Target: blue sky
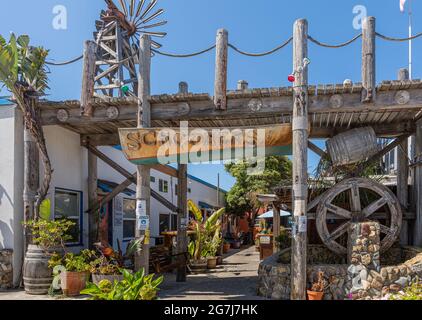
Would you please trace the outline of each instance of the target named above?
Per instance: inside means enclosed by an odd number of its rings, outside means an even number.
[[[399,0],[288,0],[160,0],[158,5],[166,10],[165,19],[169,21],[168,25],[160,28],[169,33],[167,37],[159,40],[163,45],[162,51],[184,53],[206,48],[215,42],[216,29],[224,27],[228,30],[230,42],[244,50],[254,52],[269,50],[291,36],[293,22],[298,18],[307,18],[309,22],[309,34],[321,41],[339,44],[361,32],[353,28],[354,6],[365,5],[368,15],[377,16],[377,31],[386,35],[407,37],[407,15],[399,12]],[[33,43],[50,49],[50,59],[58,61],[67,60],[81,54],[84,40],[91,39],[95,21],[105,5],[103,0],[18,0],[12,1],[0,0],[2,11],[0,22],[0,34],[6,36],[11,31],[20,34],[30,34]],[[214,66],[214,52],[188,59],[175,59],[158,56],[153,59],[152,74],[152,94],[176,93],[179,81],[187,81],[192,92],[213,92]],[[291,71],[292,50],[289,46],[283,50],[268,57],[248,58],[230,51],[228,79],[230,89],[234,89],[238,79],[246,79],[252,87],[288,86],[286,78]],[[360,81],[360,40],[345,49],[326,49],[310,44],[309,56],[312,61],[310,68],[310,82],[324,84],[340,83],[348,77],[356,82]],[[81,62],[68,66],[51,68],[49,100],[79,99],[81,82]],[[377,81],[396,79],[397,69],[407,66],[407,43],[393,43],[377,40]],[[221,187],[229,189],[234,180],[225,173],[222,165],[193,165],[188,169],[190,173],[212,183],[217,183],[217,173],[221,173]],[[56,30],[52,27],[53,9],[56,5],[65,5],[68,13],[68,30]],[[414,22],[414,32],[422,31],[422,3],[418,0],[413,0]],[[414,45],[414,78],[420,78],[421,60],[416,58],[421,49],[422,40],[415,40]],[[309,169],[311,173],[316,164],[317,157],[310,151]]]

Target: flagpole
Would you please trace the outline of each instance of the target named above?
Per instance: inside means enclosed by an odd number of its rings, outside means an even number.
[[[408,10],[409,20],[409,38],[413,37],[412,36],[412,0],[409,0]],[[409,43],[409,78],[411,81],[412,77],[412,41],[410,38]]]

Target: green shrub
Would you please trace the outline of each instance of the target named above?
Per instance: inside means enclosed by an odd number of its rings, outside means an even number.
[[[90,271],[91,265],[97,258],[95,251],[87,250],[81,250],[80,254],[67,253],[62,257],[58,254],[54,254],[49,261],[49,267],[53,269],[57,266],[60,265],[64,266],[65,270],[71,272],[86,272]]]
[[[72,236],[67,234],[68,230],[76,224],[72,221],[66,220],[47,220],[41,219],[37,221],[33,220],[28,221],[24,225],[24,227],[29,229],[30,233],[33,238],[33,243],[40,246],[45,249],[57,247],[61,246],[64,247],[66,242],[72,239]]]
[[[280,234],[275,240],[277,245],[280,250],[287,249],[287,248],[291,247],[291,236],[287,229],[281,227]]]
[[[81,294],[89,295],[91,300],[156,300],[157,298],[158,287],[163,281],[163,275],[154,280],[154,274],[146,275],[145,274],[143,269],[133,274],[124,269],[121,269],[124,279],[121,281],[116,281],[112,283],[108,280],[103,280],[97,285],[91,283],[87,283],[87,287],[81,291]]]
[[[403,293],[395,294],[390,296],[390,300],[422,300],[422,282],[415,282],[410,286],[404,289]]]

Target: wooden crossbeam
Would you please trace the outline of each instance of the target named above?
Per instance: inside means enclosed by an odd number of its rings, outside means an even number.
[[[204,119],[225,120],[237,118],[256,118],[292,114],[293,97],[289,95],[284,96],[269,96],[260,98],[236,97],[228,97],[226,111],[217,110],[210,96],[208,99],[196,100],[195,96],[187,97],[182,101],[174,101],[162,102],[160,97],[151,97],[151,121],[172,121],[191,121]],[[332,95],[319,95],[313,96],[309,103],[309,111],[310,117],[314,114],[334,112],[338,114],[352,113],[357,114],[364,112],[374,112],[378,114],[392,112],[418,112],[422,110],[422,89],[408,89],[410,97],[408,103],[399,105],[396,101],[396,95],[401,90],[379,91],[373,103],[361,103],[361,93],[345,93],[341,95],[341,106],[333,105]],[[80,117],[79,106],[75,105],[69,107],[65,101],[62,106],[70,113],[66,123],[78,125],[89,124],[99,122],[108,122],[107,111],[108,106],[97,102],[95,115],[90,119],[84,119]],[[135,120],[137,116],[137,100],[125,100],[115,104],[119,109],[119,116],[116,120]],[[46,102],[40,104],[42,121],[43,125],[58,125],[62,124],[57,118],[58,103],[52,103],[50,107]],[[254,107],[258,104],[259,108]]]
[[[365,168],[374,163],[378,161],[382,157],[397,147],[403,142],[407,140],[412,134],[413,133],[408,133],[410,134],[405,134],[399,137],[385,147],[380,151],[371,157],[366,161],[358,166],[358,167],[353,173],[354,176],[360,176],[365,169]]]
[[[93,206],[88,212],[93,212],[111,200],[116,196],[127,188],[132,183],[136,185],[137,181],[136,177],[136,173],[132,174],[118,164],[112,160],[99,150],[88,143],[85,143],[84,146],[93,154],[103,161],[112,168],[128,179],[118,186],[110,193],[98,203]],[[169,201],[153,190],[151,190],[151,196],[168,208],[174,212],[178,212],[178,208]],[[160,169],[164,169],[158,165],[153,167]],[[171,172],[174,174],[171,169],[168,169],[167,172]]]
[[[308,148],[310,149],[322,158],[329,158],[327,152],[326,152],[313,143],[309,140],[308,143]]]

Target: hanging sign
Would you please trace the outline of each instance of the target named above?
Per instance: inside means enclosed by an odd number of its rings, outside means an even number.
[[[144,231],[149,229],[150,223],[149,217],[147,216],[139,216],[138,221],[138,230]]]
[[[136,215],[139,216],[145,216],[147,215],[146,208],[146,200],[137,200],[136,205]]]
[[[264,126],[231,128],[189,128],[185,127],[175,128],[141,128],[119,129],[119,133],[122,150],[128,160],[137,165],[165,164],[178,162],[184,164],[228,160],[247,159],[255,157],[263,157],[273,155],[292,155],[292,124],[281,124]]]
[[[300,216],[298,222],[298,231],[299,233],[303,233],[307,232],[307,217],[305,216]]]
[[[137,226],[137,230],[145,231],[145,230],[149,229],[149,218],[147,215],[146,204],[146,200],[137,200],[136,207],[136,216]]]

